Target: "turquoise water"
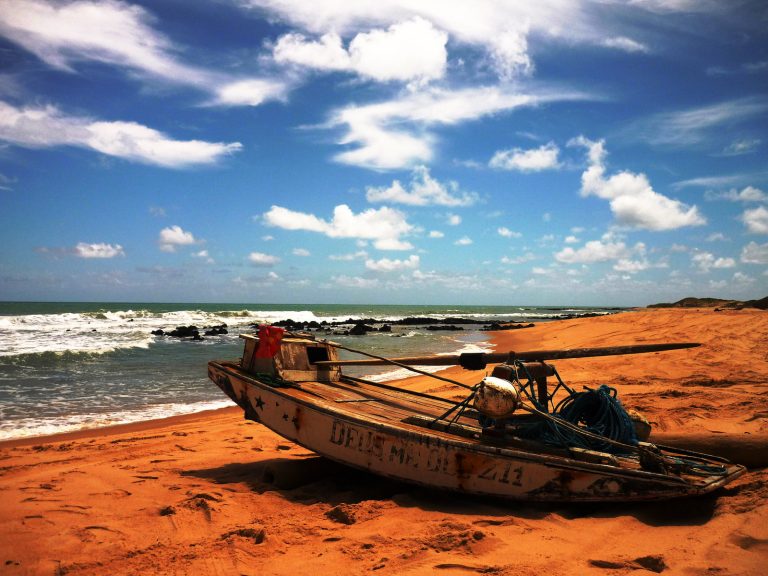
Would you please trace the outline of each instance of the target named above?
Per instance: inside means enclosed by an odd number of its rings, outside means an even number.
[[[338,321],[371,318],[390,321],[413,316],[434,318],[461,317],[478,320],[461,331],[431,332],[422,327],[394,326],[392,333],[372,333],[365,336],[326,335],[341,344],[388,357],[488,349],[484,335],[478,328],[490,321],[546,321],[556,317],[614,310],[570,307],[480,306],[310,305],[150,303],[54,303],[0,302],[0,439],[39,435],[162,417],[230,405],[230,401],[207,379],[207,361],[214,359],[237,359],[243,350],[239,334],[253,331],[253,325],[291,319],[298,321]],[[154,329],[170,330],[181,325],[211,326],[227,323],[229,334],[207,337],[199,342],[152,335]],[[381,367],[378,379],[401,378],[404,373]]]

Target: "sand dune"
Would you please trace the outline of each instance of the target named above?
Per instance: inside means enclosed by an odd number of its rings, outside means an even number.
[[[725,489],[707,497],[663,503],[566,505],[534,505],[482,500],[398,484],[331,463],[244,419],[236,408],[148,423],[0,444],[0,573],[5,574],[193,574],[197,575],[262,574],[476,574],[697,574],[764,575],[768,549],[768,472],[756,468]],[[575,386],[616,385],[623,402],[644,412],[655,427],[653,439],[677,438],[728,451],[751,442],[745,453],[758,461],[768,433],[768,313],[756,310],[727,311],[662,309],[545,324],[525,330],[493,333],[498,351],[694,340],[704,344],[699,348],[646,355],[562,361],[556,364],[562,377]],[[403,381],[403,386],[454,394],[441,383],[420,377]],[[453,367],[446,373],[465,382],[476,382],[480,375]]]

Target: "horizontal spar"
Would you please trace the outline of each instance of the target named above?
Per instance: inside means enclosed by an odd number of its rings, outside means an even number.
[[[661,343],[657,344],[631,345],[625,346],[526,351],[520,352],[466,353],[453,355],[404,357],[388,359],[380,358],[355,360],[317,361],[314,365],[321,366],[384,365],[396,363],[409,365],[436,366],[461,365],[470,369],[482,369],[488,364],[502,363],[509,360],[532,361],[539,361],[619,355],[648,353],[689,348],[700,346],[700,343]]]

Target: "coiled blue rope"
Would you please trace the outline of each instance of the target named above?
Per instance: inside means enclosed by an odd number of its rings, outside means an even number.
[[[582,427],[592,433],[629,446],[636,446],[638,441],[632,421],[616,395],[616,389],[602,384],[597,390],[589,389],[582,392],[573,392],[557,405],[553,414],[556,419],[540,421],[519,431],[524,437],[537,439],[547,444],[563,447],[575,447],[611,453],[625,453],[629,451],[613,443],[605,442],[580,434],[568,428],[556,424],[557,419]]]

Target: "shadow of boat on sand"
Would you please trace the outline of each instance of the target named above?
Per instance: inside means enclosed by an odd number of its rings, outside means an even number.
[[[464,496],[453,492],[416,486],[345,466],[322,457],[311,456],[296,458],[272,458],[251,462],[232,463],[213,468],[183,471],[182,476],[202,478],[222,485],[243,483],[259,495],[270,491],[278,493],[292,503],[305,504],[325,503],[331,506],[352,505],[367,501],[390,501],[399,507],[407,508],[411,507],[454,514],[485,516],[491,524],[504,523],[506,518],[539,519],[554,514],[568,520],[587,517],[600,518],[632,517],[648,526],[703,526],[716,515],[719,497],[732,496],[738,487],[722,489],[710,494],[667,502],[609,502],[539,503],[523,502],[515,503],[490,497]]]

